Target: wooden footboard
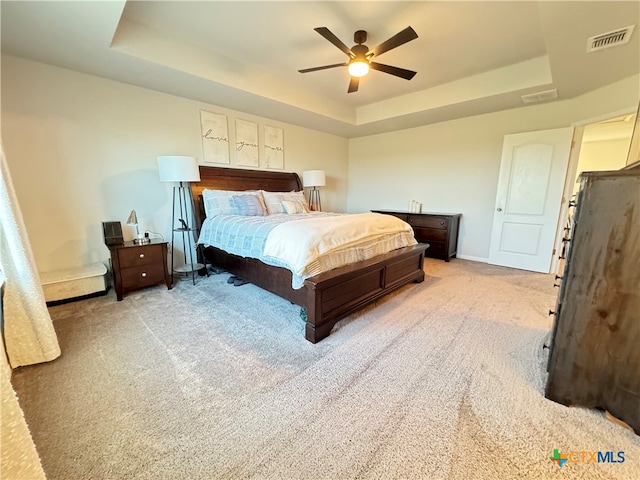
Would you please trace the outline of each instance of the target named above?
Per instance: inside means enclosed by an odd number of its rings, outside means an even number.
[[[307,279],[302,288],[294,290],[291,286],[292,274],[287,269],[266,265],[258,260],[232,255],[213,247],[206,248],[204,252],[208,262],[294,303],[305,309],[306,319],[305,338],[314,344],[328,336],[336,322],[398,288],[412,282],[420,283],[424,280],[423,262],[426,243],[391,251],[371,259],[335,269]]]

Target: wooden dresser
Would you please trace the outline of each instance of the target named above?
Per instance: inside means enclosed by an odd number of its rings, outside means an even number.
[[[545,397],[562,404],[604,409],[628,424],[640,435],[640,170],[622,170],[610,172],[590,172],[582,174],[580,190],[577,197],[573,223],[565,239],[568,243],[564,271],[560,277],[560,289],[554,313],[555,319],[551,341]]]
[[[164,283],[171,289],[172,285],[170,276],[167,269],[167,242],[153,240],[149,244],[135,244],[131,241],[109,246],[113,270],[114,284],[118,301],[122,300],[125,293],[132,290]]]
[[[426,243],[431,246],[425,251],[425,256],[435,258],[444,259],[447,263],[453,257],[457,255],[458,232],[461,214],[435,213],[414,213],[403,211],[379,210],[372,210],[373,213],[389,214],[397,217],[408,223],[412,226],[416,240],[420,243]]]

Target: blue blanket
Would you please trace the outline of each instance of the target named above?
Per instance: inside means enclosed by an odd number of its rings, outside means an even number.
[[[261,216],[220,215],[210,218],[206,218],[203,224],[199,238],[197,243],[207,246],[213,246],[235,255],[259,259],[271,265],[275,265],[273,261],[266,261],[263,257],[264,246],[269,232],[279,224],[311,217],[340,215],[335,213],[315,212],[310,213],[290,215],[284,214]]]

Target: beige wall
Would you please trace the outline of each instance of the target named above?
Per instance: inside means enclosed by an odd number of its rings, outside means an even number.
[[[578,168],[578,173],[585,171],[618,170],[626,165],[630,142],[630,138],[626,139],[619,139],[587,142],[583,142],[581,147]]]
[[[373,209],[406,209],[410,200],[416,200],[423,203],[423,211],[457,213],[463,213],[458,250],[460,257],[486,261],[488,256],[503,137],[508,134],[572,126],[584,120],[623,110],[631,110],[637,103],[639,78],[636,76],[575,99],[532,106],[383,134],[353,139],[349,141],[348,212],[358,212]]]
[[[300,172],[321,167],[327,171],[327,186],[321,190],[324,210],[359,212],[377,208],[405,208],[411,199],[422,202],[424,211],[462,212],[459,249],[460,256],[484,261],[488,256],[493,211],[503,138],[506,134],[570,126],[614,112],[631,111],[638,102],[638,75],[572,100],[549,103],[350,140],[219,107],[8,56],[2,56],[2,134],[8,161],[40,272],[107,260],[108,252],[102,241],[101,221],[108,220],[122,221],[125,234],[130,239],[132,230],[124,224],[131,209],[136,208],[142,228],[170,236],[171,185],[158,182],[155,156],[170,154],[202,156],[199,117],[200,109],[226,114],[231,126],[236,117],[284,128],[286,170]]]
[[[580,185],[578,179],[582,172],[594,171],[617,170],[623,167],[627,164],[627,160],[630,142],[630,138],[626,139],[617,139],[596,141],[582,142],[580,152],[575,178],[572,189],[573,195],[578,192]]]
[[[231,133],[236,118],[284,128],[285,170],[301,173],[308,169],[325,169],[328,185],[322,189],[323,208],[338,211],[346,210],[348,143],[346,139],[248,114],[9,56],[2,56],[2,137],[9,166],[39,270],[48,271],[108,260],[108,251],[102,242],[101,221],[121,221],[125,238],[131,238],[133,229],[124,224],[131,210],[136,209],[141,229],[160,233],[170,240],[171,204],[171,184],[159,183],[156,159],[158,155],[188,155],[203,158],[200,132],[200,111],[204,110],[227,115]]]

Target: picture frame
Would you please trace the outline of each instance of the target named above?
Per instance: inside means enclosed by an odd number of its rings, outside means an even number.
[[[265,125],[264,128],[264,162],[266,168],[283,170],[284,168],[284,134],[283,129],[276,127]]]
[[[236,133],[235,145],[236,151],[236,164],[242,166],[259,167],[259,150],[258,127],[257,123],[240,119],[235,119]]]
[[[213,163],[230,164],[229,138],[227,119],[225,115],[209,112],[201,110],[201,134],[203,145],[203,163]]]

